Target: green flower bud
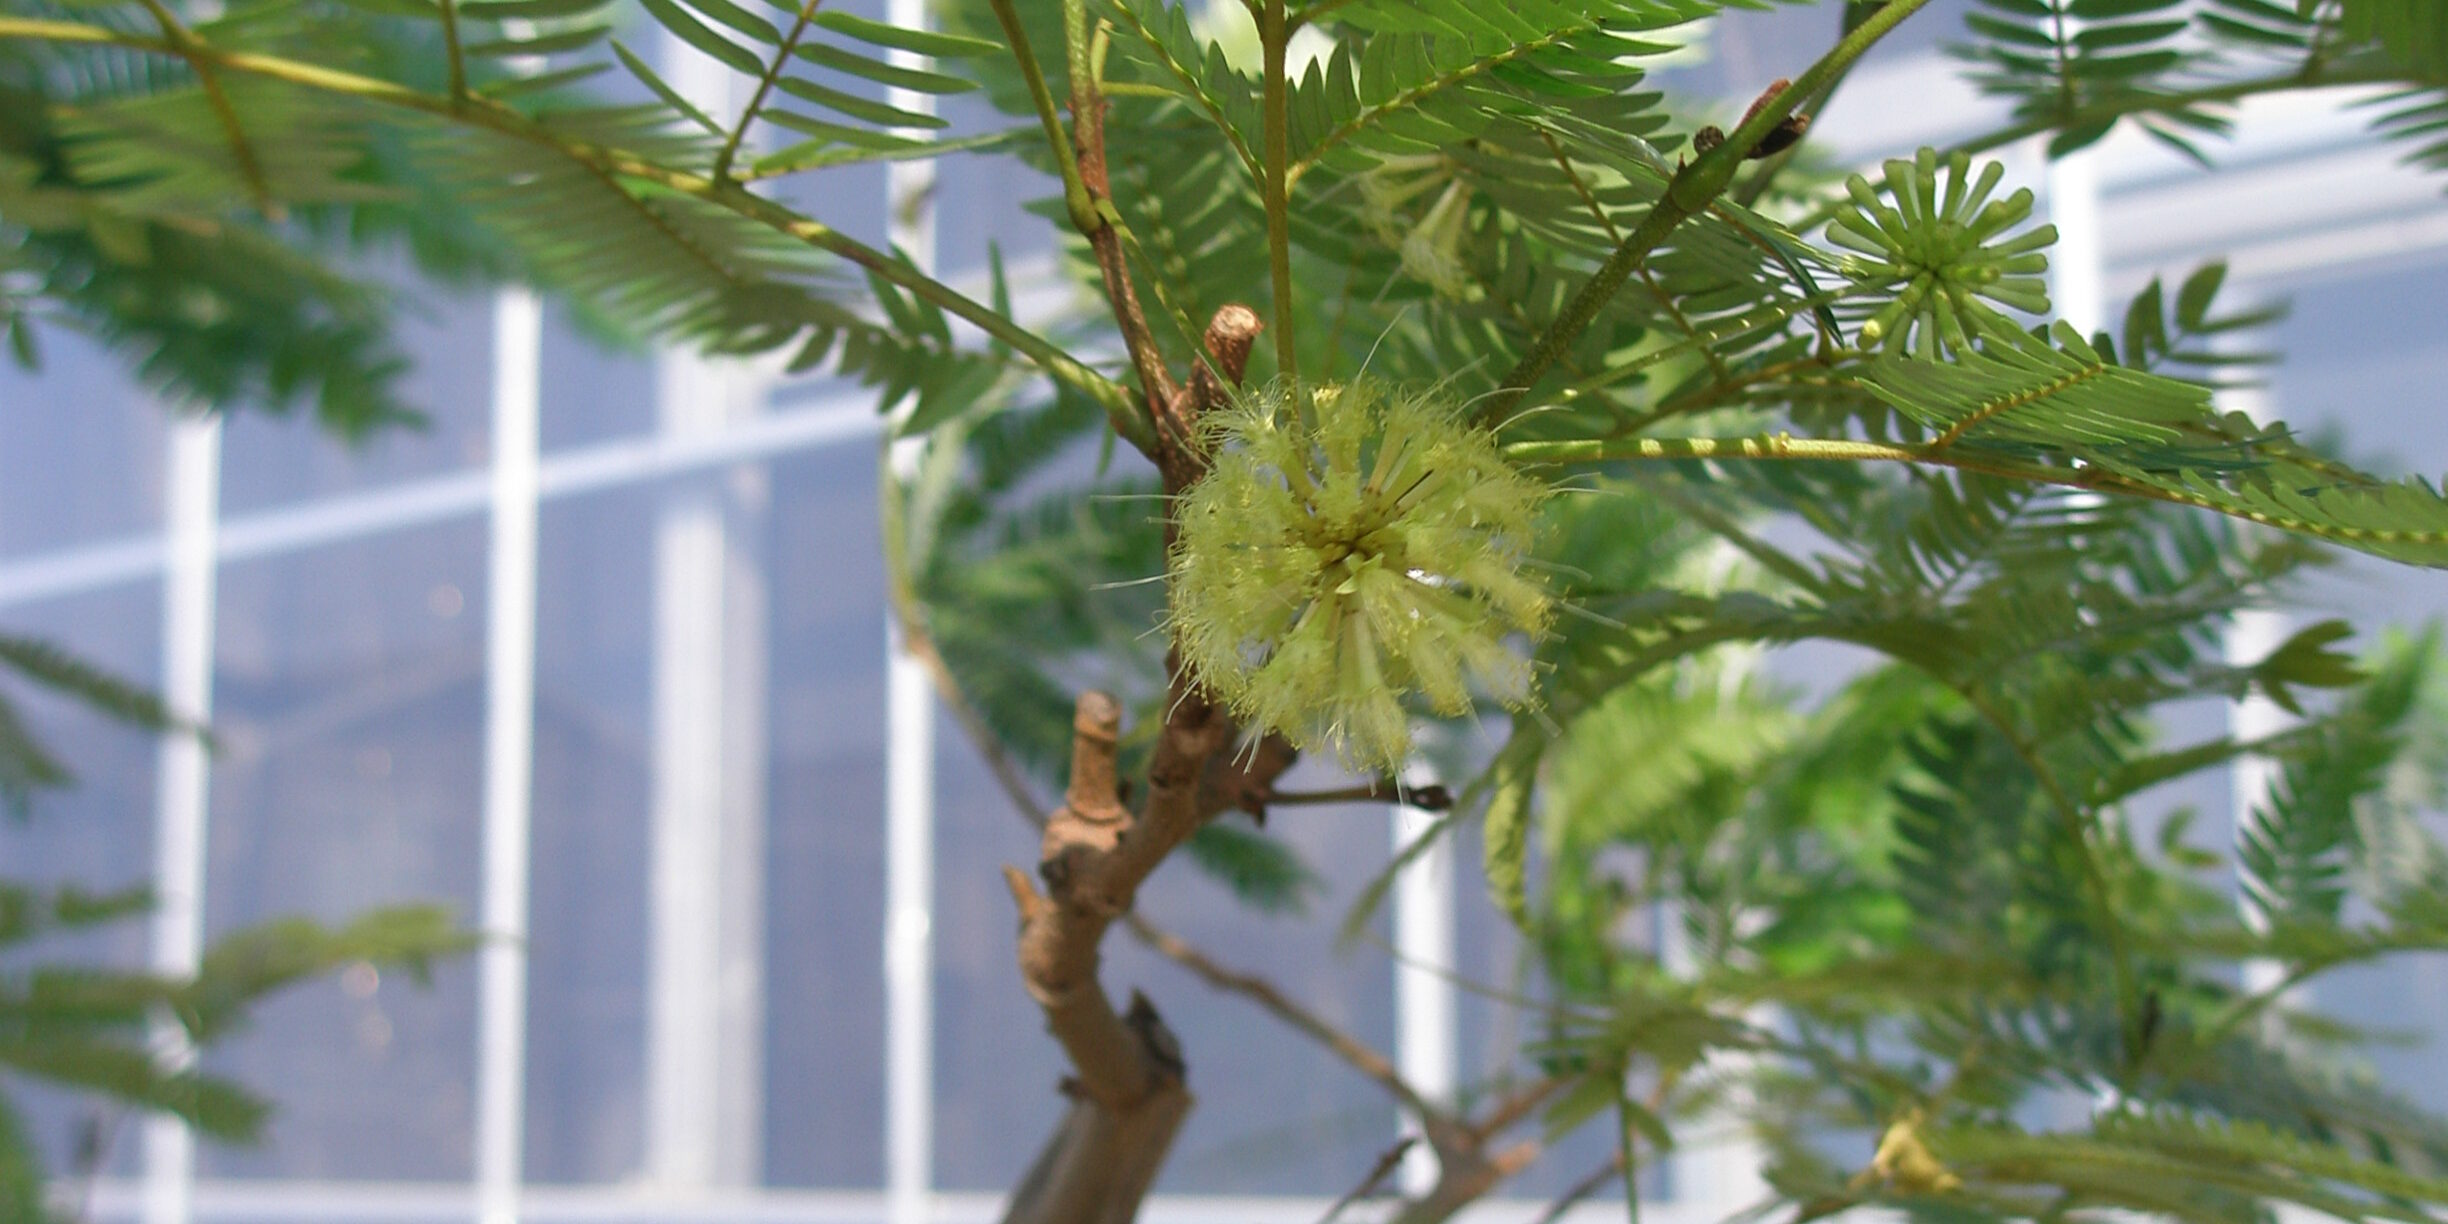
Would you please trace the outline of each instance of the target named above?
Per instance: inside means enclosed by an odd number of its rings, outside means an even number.
[[[2033,198],[2028,188],[1992,201],[2004,168],[1993,160],[1973,171],[1969,155],[1958,153],[1943,159],[1926,147],[1913,158],[1885,162],[1885,196],[1859,175],[1845,184],[1849,203],[1830,221],[1828,242],[1870,258],[1845,258],[1839,268],[1859,286],[1888,290],[1894,294],[1863,328],[1860,344],[1932,358],[1973,346],[1981,335],[2020,330],[2014,322],[1974,297],[2019,310],[2046,313],[2044,248],[2055,239],[2054,228],[2047,225],[1989,244],[2032,212]]]
[[[1541,634],[1553,612],[1549,592],[1522,569],[1538,505],[1550,490],[1506,463],[1488,432],[1465,424],[1460,406],[1442,390],[1411,392],[1366,379],[1314,390],[1309,407],[1287,386],[1256,393],[1207,422],[1213,468],[1177,502],[1172,630],[1181,654],[1210,693],[1249,726],[1282,733],[1303,748],[1328,750],[1352,768],[1389,771],[1405,763],[1411,743],[1402,699],[1415,694],[1438,714],[1461,714],[1470,707],[1473,687],[1517,709],[1530,700],[1531,668],[1506,642],[1508,634]]]

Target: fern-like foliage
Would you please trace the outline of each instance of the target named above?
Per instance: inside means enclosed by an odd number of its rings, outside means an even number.
[[[2419,77],[2435,81],[2448,76],[2448,20],[2435,7],[2412,0],[2341,0],[2341,31],[2349,38],[2373,40],[2392,61]]]
[[[0,1084],[19,1078],[98,1097],[117,1105],[176,1116],[210,1139],[240,1144],[257,1139],[274,1107],[262,1095],[222,1077],[165,1061],[156,1053],[153,1027],[163,1015],[173,1016],[190,1041],[203,1045],[237,1030],[261,999],[303,979],[362,962],[404,970],[422,982],[436,959],[468,951],[475,942],[444,909],[421,905],[372,910],[335,929],[304,919],[286,919],[226,935],[209,949],[196,975],[188,979],[20,959],[45,934],[128,920],[150,909],[150,897],[141,892],[92,895],[71,888],[46,893],[0,883],[0,949],[16,954],[16,967],[0,981]],[[49,1217],[35,1150],[4,1095],[0,1100],[0,1202],[16,1220],[38,1221]]]
[[[442,907],[414,905],[371,910],[336,928],[293,917],[230,933],[209,947],[194,976],[184,978],[43,958],[48,939],[141,919],[151,911],[154,897],[144,888],[98,891],[78,885],[34,885],[0,878],[0,1079],[0,1214],[32,1224],[53,1218],[37,1147],[5,1090],[13,1083],[31,1082],[95,1097],[115,1106],[176,1116],[210,1139],[243,1144],[258,1139],[273,1105],[247,1087],[162,1055],[156,1030],[166,1017],[199,1049],[242,1028],[256,1003],[287,986],[347,965],[370,962],[426,980],[435,961],[471,950],[476,940]],[[153,695],[39,640],[0,634],[0,670],[121,723],[167,734],[203,734],[173,717]],[[0,797],[15,818],[25,818],[37,792],[73,782],[67,766],[37,739],[4,690],[0,692]]]
[[[2018,113],[2030,117],[2049,116],[2068,123],[2051,137],[2049,152],[2055,156],[2098,141],[2114,124],[2117,105],[2143,103],[2166,92],[2164,82],[2197,60],[2182,38],[2192,24],[2179,0],[1982,0],[1965,18],[1967,28],[1979,41],[1956,49],[1981,68],[1974,76],[1986,90],[2013,98]],[[2143,129],[2185,151],[2194,152],[2185,131],[2223,132],[2226,123],[2208,108],[2181,104],[2150,110]],[[2104,108],[2111,112],[2106,118],[2084,118]]]
[[[39,640],[0,633],[0,670],[130,725],[154,731],[196,733],[196,729],[183,728],[153,694]],[[0,688],[0,804],[10,815],[23,818],[36,792],[65,785],[74,779],[69,767],[40,742],[5,690]]]
[[[141,5],[98,2],[1,20],[0,217],[19,235],[0,293],[13,338],[54,317],[82,319],[212,398],[308,395],[338,424],[389,419],[386,299],[340,269],[336,239],[397,243],[451,276],[532,282],[633,335],[862,378],[925,447],[885,504],[895,597],[1019,791],[1060,782],[1081,686],[1119,692],[1142,730],[1167,718],[1169,601],[1166,488],[1115,453],[1126,438],[1186,479],[1212,436],[1168,433],[1217,310],[1251,305],[1268,325],[1245,381],[1292,377],[1287,412],[1332,418],[1351,380],[1441,388],[1480,428],[1557,488],[1525,565],[1565,609],[1528,650],[1538,698],[1501,727],[1456,717],[1453,740],[1504,739],[1454,770],[1498,903],[1518,920],[1548,1006],[1519,1062],[1552,1081],[1551,1128],[1611,1120],[1660,1146],[1702,1110],[1734,1110],[1777,1154],[1771,1180],[1800,1217],[1879,1206],[1930,1219],[2068,1219],[2112,1209],[2231,1221],[2289,1202],[2352,1218],[2420,1218],[2440,1204],[2441,1124],[2336,1068],[2357,1040],[2288,993],[2237,986],[2236,961],[2278,963],[2290,983],[2448,941],[2448,861],[2394,795],[2443,764],[2426,739],[2432,680],[2406,653],[2355,666],[2335,625],[2313,625],[2261,659],[2229,659],[2222,633],[2235,612],[2281,603],[2333,547],[2448,566],[2448,500],[2426,482],[2381,480],[2213,399],[2257,362],[2247,335],[2274,313],[2221,306],[2219,264],[2143,289],[2113,335],[2054,326],[2042,286],[2053,235],[2001,163],[1932,150],[1854,175],[1825,171],[1794,108],[1827,88],[1917,0],[1847,7],[1836,49],[1762,100],[1750,148],[1693,139],[1649,71],[1720,6],[1707,0],[1335,0],[1218,7],[1172,0],[947,0],[923,30],[810,4],[643,0],[643,28],[597,0],[247,0],[189,30]],[[2131,123],[2200,156],[2240,99],[2302,86],[2393,84],[2379,124],[2435,161],[2437,70],[2429,0],[1979,0],[1959,54],[2014,117],[1975,148],[2041,134],[2062,154]],[[959,152],[1019,159],[1093,313],[1019,321],[998,267],[985,302],[834,225],[823,196],[761,185],[805,170]],[[2220,861],[2153,808],[2162,788],[2251,754],[2280,765],[2241,853],[2255,921],[2197,872]],[[1290,913],[1317,885],[1281,842],[1235,825],[1202,833],[1190,853],[1256,907]],[[2259,693],[2304,716],[2282,735],[2169,742],[2153,728],[2167,709]],[[0,707],[0,787],[40,788],[64,774]],[[1756,655],[1803,644],[1851,661],[1804,693],[1763,682]],[[972,94],[997,117],[947,122],[904,99]],[[700,68],[733,76],[724,105],[681,91]]]

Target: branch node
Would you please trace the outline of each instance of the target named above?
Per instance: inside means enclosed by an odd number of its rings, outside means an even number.
[[[1109,694],[1092,690],[1079,696],[1075,707],[1072,773],[1065,803],[1077,817],[1101,824],[1123,821],[1129,815],[1121,803],[1117,764],[1121,714],[1119,703]]]

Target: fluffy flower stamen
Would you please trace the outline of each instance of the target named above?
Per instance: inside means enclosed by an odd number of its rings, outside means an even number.
[[[1414,694],[1440,715],[1467,712],[1475,688],[1512,707],[1530,700],[1531,667],[1507,642],[1508,634],[1542,632],[1552,612],[1547,590],[1521,571],[1537,508],[1548,489],[1506,464],[1489,433],[1464,424],[1457,404],[1437,393],[1409,393],[1366,380],[1312,391],[1308,408],[1288,388],[1259,393],[1210,422],[1214,467],[1178,504],[1173,629],[1185,658],[1211,691],[1249,725],[1282,733],[1305,748],[1329,750],[1354,768],[1394,769],[1408,757],[1410,734],[1403,699]]]

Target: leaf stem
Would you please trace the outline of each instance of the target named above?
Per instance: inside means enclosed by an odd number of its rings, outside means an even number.
[[[758,115],[816,13],[822,0],[806,0],[798,6],[792,25],[721,147],[713,163],[711,177],[719,182],[733,181],[731,170],[747,131]]]
[[[1278,376],[1297,384],[1298,330],[1295,324],[1291,273],[1288,194],[1290,171],[1286,55],[1292,31],[1286,13],[1285,0],[1265,0],[1259,22],[1263,56],[1262,116],[1264,172],[1262,186],[1274,307],[1273,327],[1276,341]],[[1926,0],[1903,0],[1917,4]]]
[[[2045,132],[2129,115],[2171,111],[2202,103],[2235,101],[2261,93],[2391,82],[2407,79],[2381,66],[2364,65],[2332,73],[2295,71],[2242,79],[2190,91],[2122,97],[2083,106],[2058,116],[2027,119],[1957,145],[1941,153],[1941,158],[1956,151],[1978,154]]]
[[[278,221],[285,214],[218,76],[205,62],[210,48],[185,27],[160,0],[143,0],[144,7],[154,16],[168,45],[167,51],[186,60],[196,73],[201,87],[229,143],[234,161],[260,212],[267,220]]]
[[[2134,1025],[2140,1016],[2141,996],[2130,944],[2091,834],[2097,823],[2090,812],[2076,802],[2042,756],[2039,745],[2028,740],[1993,701],[1978,689],[1978,681],[1932,674],[1957,692],[1998,732],[2045,793],[2075,851],[2108,947],[2120,1027],[2129,1049],[2133,1048]]]
[[[439,0],[440,16],[447,60],[448,91],[453,100],[463,102],[468,96],[467,78],[462,39],[458,23],[457,0]]]
[[[1634,270],[1642,265],[1679,223],[1702,210],[1726,190],[1746,153],[1802,103],[1930,0],[1891,0],[1755,112],[1720,145],[1687,164],[1670,178],[1661,197],[1635,229],[1595,273],[1478,410],[1479,420],[1501,419],[1511,414],[1520,398],[1561,360],[1566,350],[1584,333]]]
[[[1143,53],[1170,74],[1180,88],[1178,92],[1153,85],[1119,82],[1101,82],[1101,88],[1110,96],[1142,96],[1167,100],[1185,97],[1195,103],[1222,136],[1255,182],[1264,175],[1258,157],[1253,153],[1216,98],[1205,90],[1196,65],[1186,66],[1175,58],[1169,45],[1143,22],[1138,11],[1128,4],[1114,6],[1115,13],[1143,45]]]
[[[1622,1182],[1629,1224],[1638,1224],[1640,1217],[1640,1193],[1633,1110],[1635,1105],[1619,1083],[1618,1091],[1617,1132],[1618,1160],[1622,1168]]]
[[[1080,171],[1074,151],[1062,123],[1053,95],[1014,6],[1014,0],[990,0],[991,6],[1003,30],[1028,90],[1063,182],[1066,209],[1075,227],[1085,234],[1096,226],[1096,210]]]

